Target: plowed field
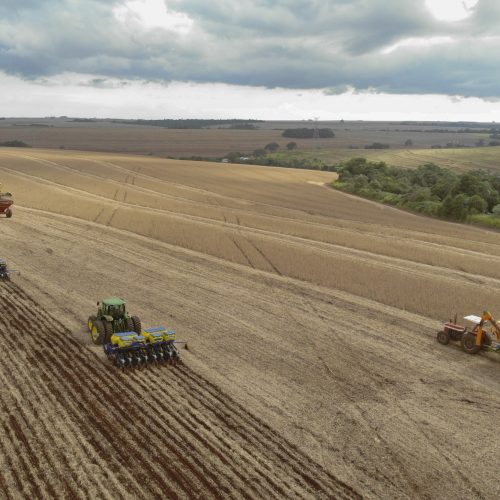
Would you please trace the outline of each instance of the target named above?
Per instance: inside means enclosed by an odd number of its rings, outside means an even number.
[[[180,162],[114,155],[26,150],[0,151],[0,181],[15,194],[14,218],[0,220],[0,255],[23,272],[10,283],[0,283],[2,356],[0,367],[1,423],[0,486],[8,497],[76,496],[83,498],[225,497],[434,498],[498,498],[500,486],[487,465],[499,463],[500,444],[493,426],[500,410],[500,357],[492,354],[466,355],[456,346],[440,346],[434,339],[442,319],[489,309],[499,316],[500,234],[491,231],[419,217],[336,192],[324,186],[332,174],[273,168]],[[121,374],[107,364],[99,348],[91,344],[84,326],[98,299],[111,295],[123,296],[145,325],[166,324],[190,345],[182,354],[185,364],[177,368],[161,367]]]
[[[7,283],[0,288],[0,299],[5,311],[0,320],[5,355],[0,368],[2,414],[0,483],[3,493],[12,497],[22,493],[30,498],[54,497],[63,494],[73,498],[167,497],[174,498],[185,496],[218,497],[322,496],[357,497],[353,492],[209,382],[185,366],[179,368],[121,374],[104,365],[77,342],[66,328],[16,285]]]

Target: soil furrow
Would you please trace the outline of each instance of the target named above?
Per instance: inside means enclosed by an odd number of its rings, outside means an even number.
[[[217,388],[207,381],[199,378],[196,374],[180,366],[179,382],[184,384],[182,376],[193,381],[187,386],[197,391],[202,401],[208,392],[215,401],[206,405],[207,410],[223,413],[220,416],[232,430],[238,433],[251,434],[260,447],[265,447],[267,456],[276,456],[275,463],[285,467],[289,467],[294,474],[316,491],[330,491],[333,482],[335,488],[348,488],[326,472],[321,470],[319,464],[314,464],[296,448],[276,437],[270,428],[265,424],[252,417],[241,407],[235,402],[230,400],[227,396],[222,396]],[[305,468],[305,464],[313,465],[313,468]],[[238,419],[245,425],[238,425]],[[322,473],[320,480],[318,472]],[[326,484],[321,483],[326,480]]]
[[[55,353],[53,349],[54,341],[48,341],[42,337],[37,340],[44,344],[45,348],[33,346],[34,354],[43,363],[46,370],[50,372],[58,383],[53,385],[54,394],[59,395],[61,404],[67,406],[66,396],[57,386],[65,387],[66,393],[73,396],[71,400],[79,407],[80,414],[84,416],[88,426],[97,430],[98,434],[93,442],[97,443],[104,442],[113,444],[113,450],[112,455],[119,459],[118,467],[122,470],[126,463],[128,468],[134,470],[134,465],[139,470],[150,461],[145,454],[138,453],[139,457],[135,459],[128,451],[126,442],[130,440],[124,428],[122,440],[112,431],[114,422],[107,414],[106,407],[97,401],[106,401],[109,395],[103,392],[96,394],[90,399],[86,397],[85,387],[78,381],[73,372],[68,370],[67,366],[72,366],[72,370],[79,371],[80,360],[78,356],[69,358],[65,357],[67,361],[62,361]],[[172,498],[177,496],[163,478],[159,470],[149,470],[163,489],[158,489],[155,484],[150,494],[159,495],[163,492],[168,492]],[[128,444],[128,449],[136,449],[139,443],[144,442],[144,436],[138,434],[137,442]],[[127,413],[117,414],[113,412],[116,422],[127,420]],[[21,310],[24,317],[28,319],[33,307]],[[61,333],[53,324],[50,332],[54,337]],[[59,351],[67,355],[68,351],[63,350],[68,346],[63,345]],[[43,325],[42,317],[37,317],[37,323]],[[111,460],[111,455],[107,454],[107,460]],[[152,465],[152,469],[156,469],[160,466]],[[148,486],[141,484],[142,490]],[[26,323],[25,328],[29,329],[29,323]],[[87,373],[83,368],[80,373]],[[172,465],[168,472],[172,473]],[[94,380],[101,380],[97,376]]]
[[[254,439],[264,429],[260,424],[246,435],[242,432],[222,432],[228,424],[227,414],[234,411],[234,403],[230,403],[231,410],[227,410],[227,402],[215,386],[206,391],[207,384],[185,367],[169,370],[162,366],[158,375],[164,382],[175,381],[170,390],[161,394],[168,397],[170,391],[172,397],[165,400],[153,391],[149,394],[149,373],[122,374],[110,368],[105,368],[97,358],[88,356],[59,322],[40,310],[39,306],[15,285],[10,282],[9,287],[12,297],[7,297],[6,302],[24,344],[38,364],[36,368],[41,370],[49,380],[58,380],[58,385],[50,384],[51,390],[61,405],[70,409],[72,416],[83,427],[79,430],[95,445],[90,429],[97,430],[101,440],[110,444],[121,468],[127,463],[129,472],[135,464],[148,467],[148,474],[172,499],[178,495],[158,474],[160,469],[187,493],[192,494],[197,488],[196,483],[203,485],[204,496],[221,497],[286,496],[293,492],[293,496],[303,496],[306,492],[322,496],[340,492],[337,485],[333,486],[330,479],[325,483],[313,478],[317,470],[304,468],[304,461],[300,473],[297,465],[286,463],[296,451],[273,437],[271,429],[266,429],[263,438]],[[91,380],[108,380],[100,386],[83,384],[75,377],[75,372],[84,373]],[[245,425],[257,423],[238,407],[233,416]],[[140,433],[132,425],[145,416],[150,425],[148,432]],[[113,434],[105,431],[118,421],[127,426],[129,432],[125,433],[117,428]],[[269,463],[271,459],[272,467],[281,469],[280,480],[267,473]],[[154,458],[153,462],[139,451],[147,442]],[[254,450],[268,441],[265,460]],[[32,324],[38,324],[36,340],[32,339],[28,332]],[[137,457],[122,453],[122,449],[135,449]],[[182,389],[189,396],[184,401],[176,394]],[[99,403],[107,400],[113,401],[112,408]],[[76,416],[76,411],[85,416],[86,424]],[[153,485],[152,497],[160,492]],[[203,455],[209,458],[208,462],[198,459]],[[283,449],[277,453],[275,448],[278,443]],[[257,479],[249,486],[248,477]],[[179,411],[183,414],[183,419],[176,419]],[[192,473],[194,481],[185,481]],[[236,453],[235,461],[228,457]],[[71,401],[63,394],[71,394]],[[141,411],[136,403],[143,405]],[[182,471],[173,463],[182,466]],[[104,455],[105,461],[111,457]]]
[[[178,461],[184,465],[184,474],[189,470],[193,472],[198,469],[189,462],[193,461],[204,470],[197,475],[197,479],[202,483],[207,490],[211,490],[214,496],[219,496],[218,490],[222,485],[219,477],[219,483],[216,488],[217,477],[197,459],[196,455],[190,456],[187,448],[183,449],[183,443],[169,428],[164,428],[163,431],[170,433],[170,438],[162,443],[167,448],[172,441],[179,447],[180,451],[171,450],[176,456]],[[127,412],[131,425],[135,421],[129,415],[136,414],[138,419],[142,418],[140,412],[133,406],[127,402],[127,404],[122,403]],[[152,436],[160,440],[165,437],[153,426],[150,430],[148,435],[142,438],[151,441]],[[72,373],[68,371],[64,365],[54,360],[53,362],[60,365],[60,369],[66,375],[65,379],[71,379],[74,377]],[[108,395],[116,404],[123,396],[117,393]],[[160,459],[162,457],[165,464],[169,462],[169,455],[164,455],[161,451],[157,450],[156,451]],[[103,400],[103,395],[91,390],[94,394],[95,398],[99,400]],[[106,421],[107,416],[104,412],[99,415],[103,421]],[[51,352],[47,351],[38,353],[42,357]],[[189,483],[185,483],[188,490],[192,489],[193,485]],[[80,397],[87,399],[87,395],[80,391]],[[178,482],[183,483],[182,475],[178,477]],[[97,411],[99,405],[94,404],[94,411]],[[212,477],[212,482],[208,481],[207,477]],[[158,425],[162,424],[161,419],[158,419]],[[140,397],[140,393],[131,396]],[[88,399],[89,405],[93,399]],[[153,414],[149,418],[156,418]],[[172,466],[170,463],[170,473],[172,470]],[[73,359],[73,365],[77,360]],[[94,366],[89,368],[93,370]],[[180,470],[178,474],[182,474]],[[225,488],[229,488],[229,484]]]
[[[227,429],[224,433],[224,423],[218,420],[210,419],[210,415],[203,413],[197,415],[191,395],[184,397],[184,406],[187,402],[191,406],[183,409],[185,420],[194,423],[187,426],[195,438],[201,440],[210,452],[217,456],[221,463],[231,471],[237,481],[239,491],[243,497],[251,496],[249,492],[253,490],[259,497],[277,494],[286,495],[287,493],[274,478],[269,477],[265,468],[256,467],[255,462],[249,461],[243,452],[245,448],[240,442],[227,439]],[[151,405],[156,405],[163,412],[168,413],[168,407],[161,398],[152,393],[149,397],[152,401]],[[169,370],[168,374],[159,376],[168,384],[172,384],[171,376],[173,370]],[[181,399],[175,396],[171,390],[168,395],[176,404],[183,405]],[[195,429],[200,426],[205,429],[203,435]],[[247,483],[250,476],[255,478],[251,484]],[[143,382],[137,381],[141,387],[146,387]]]
[[[61,474],[65,481],[68,470],[74,478],[76,485],[76,489],[80,489],[78,475],[68,460],[65,454],[60,454],[59,450],[66,449],[68,442],[73,442],[75,450],[83,449],[91,463],[99,463],[100,472],[93,482],[102,487],[101,491],[109,490],[119,496],[125,493],[119,481],[116,481],[108,467],[113,464],[113,456],[108,456],[106,462],[100,460],[99,455],[88,449],[87,442],[77,435],[73,437],[73,431],[60,427],[59,422],[66,412],[73,428],[88,436],[93,434],[89,430],[88,421],[84,417],[85,413],[73,404],[75,392],[63,392],[58,389],[60,373],[54,371],[52,362],[46,364],[39,362],[45,358],[36,345],[25,359],[33,368],[35,374],[33,380],[42,379],[45,384],[38,384],[32,393],[37,393],[41,408],[44,402],[49,401],[54,405],[58,418],[46,425],[48,439],[58,439],[61,435],[65,439],[57,444],[53,443],[52,449],[57,452],[59,464],[63,463],[67,466]],[[25,332],[30,330],[29,323],[21,323],[17,327],[16,337],[23,337],[27,344]],[[100,434],[91,440],[95,445],[95,449],[102,451],[104,450],[100,444],[102,438]],[[32,308],[28,310],[22,309],[17,309],[18,303],[16,307],[12,307],[11,311],[19,311],[19,317],[23,320]],[[90,477],[96,471],[88,470],[87,473]],[[22,365],[18,362],[17,371],[22,370]],[[19,380],[18,387],[22,387],[23,382]],[[52,426],[56,428],[56,432],[51,431]],[[71,460],[76,455],[71,453]],[[11,299],[6,299],[7,304]],[[15,318],[11,323],[15,323]],[[115,466],[119,466],[118,461]],[[105,477],[101,481],[101,476]]]

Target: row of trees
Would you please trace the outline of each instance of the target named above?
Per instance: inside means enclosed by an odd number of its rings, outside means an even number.
[[[314,138],[316,129],[319,138],[331,138],[335,137],[334,131],[329,128],[318,129],[310,128],[294,128],[290,129],[285,129],[282,134],[283,137],[292,138],[297,138],[310,139]]]
[[[276,142],[267,143],[263,148],[259,148],[253,151],[253,153],[249,156],[256,158],[260,158],[265,156],[270,153],[276,153],[280,149],[280,145]],[[248,156],[248,155],[238,152],[231,152],[224,156],[232,161],[239,158],[244,158]],[[297,148],[297,142],[289,142],[286,146],[287,150],[291,151]]]
[[[313,157],[304,157],[284,155],[272,155],[270,149],[262,148],[254,151],[252,155],[248,156],[240,152],[231,152],[225,155],[224,159],[219,159],[196,157],[184,158],[191,160],[218,161],[222,161],[226,160],[231,163],[248,163],[260,165],[305,169],[329,171],[336,171],[335,165],[326,163],[320,159]]]
[[[226,128],[229,127],[233,128],[254,129],[259,128],[254,124],[262,122],[262,120],[248,119],[250,120],[238,119],[162,119],[154,120],[140,119],[134,120],[114,119],[110,122],[115,123],[134,125],[138,125],[155,126],[173,129],[194,129],[213,128],[217,126]]]
[[[461,221],[478,214],[492,214],[500,216],[500,175],[482,171],[474,171],[459,175],[449,170],[430,163],[421,166],[415,169],[406,169],[388,166],[383,162],[371,162],[363,158],[355,158],[340,164],[337,168],[339,177],[333,186],[339,189],[390,204],[411,209],[430,215]]]
[[[3,142],[0,142],[0,147],[31,147],[30,145],[22,141],[16,139],[14,140],[7,141]]]

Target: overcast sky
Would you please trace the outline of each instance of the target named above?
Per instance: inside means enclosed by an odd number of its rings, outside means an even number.
[[[274,119],[410,119],[500,121],[500,0],[0,0],[0,116],[40,116],[135,117],[139,118],[226,117]]]

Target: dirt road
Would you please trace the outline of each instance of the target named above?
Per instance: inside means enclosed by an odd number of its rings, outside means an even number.
[[[499,356],[467,356],[456,346],[441,346],[434,341],[440,310],[444,320],[453,312],[475,313],[497,304],[500,274],[500,236],[496,233],[426,219],[363,203],[307,181],[320,182],[323,174],[223,167],[211,172],[196,164],[180,170],[172,165],[134,164],[119,158],[72,160],[30,152],[35,160],[0,159],[0,176],[20,196],[13,219],[0,221],[0,254],[23,271],[13,285],[1,286],[1,293],[13,297],[3,310],[16,315],[16,296],[27,319],[2,322],[3,341],[19,351],[2,366],[4,415],[24,413],[16,421],[27,420],[24,431],[36,437],[23,443],[8,416],[4,420],[5,461],[3,478],[14,491],[21,460],[39,459],[38,471],[53,462],[58,471],[57,488],[64,489],[63,476],[101,496],[127,495],[117,474],[122,474],[133,491],[147,498],[167,486],[181,496],[192,483],[194,492],[225,496],[278,497],[364,496],[370,498],[498,498],[500,487],[487,465],[498,463],[500,447],[493,425],[500,409]],[[108,295],[123,296],[147,325],[168,323],[191,348],[183,353],[185,366],[176,372],[170,369],[121,375],[106,366],[99,349],[91,345],[83,326],[98,299]],[[71,445],[95,458],[70,458],[50,426],[58,424]],[[30,405],[38,391],[49,397],[52,405],[43,420]],[[93,470],[105,467],[109,480],[91,486]],[[28,492],[50,488],[41,471]],[[55,360],[58,351],[70,352],[73,364]],[[110,174],[122,175],[122,190],[112,199],[120,181]],[[315,479],[317,486],[300,476],[299,470]],[[51,328],[49,316],[57,318],[62,324]],[[37,310],[46,319],[37,327]],[[165,463],[174,469],[164,478]],[[61,421],[49,417],[61,410]],[[67,195],[74,203],[60,203]],[[15,325],[12,336],[3,332]],[[181,481],[186,468],[188,485]]]

